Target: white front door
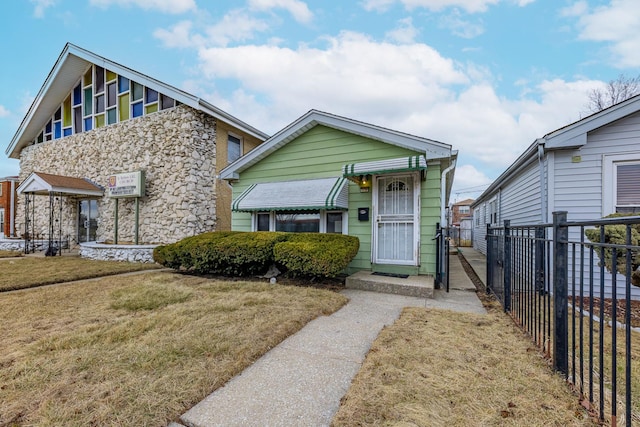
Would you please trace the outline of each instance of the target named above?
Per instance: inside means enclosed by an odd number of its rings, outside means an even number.
[[[0,208],[0,238],[4,238],[4,233],[5,223],[4,218],[5,212],[3,208]]]
[[[381,176],[376,178],[374,185],[373,210],[375,223],[373,225],[373,260],[375,264],[418,265],[419,241],[419,189],[420,182],[416,174],[405,175]]]

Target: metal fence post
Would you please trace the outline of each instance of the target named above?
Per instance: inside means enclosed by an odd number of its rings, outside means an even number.
[[[535,289],[540,295],[544,295],[544,283],[545,273],[544,269],[545,261],[544,252],[545,244],[544,240],[545,236],[545,231],[544,227],[536,227],[535,236],[536,239],[535,244]]]
[[[510,226],[510,220],[504,220],[504,262],[503,266],[504,280],[504,312],[511,312],[511,252]]]
[[[568,274],[568,240],[567,211],[553,212],[553,230],[554,252],[553,266],[554,314],[553,361],[554,369],[560,372],[566,377],[568,373],[568,298],[567,294]]]
[[[491,238],[491,229],[490,224],[487,224],[485,237],[486,243],[486,250],[487,254],[486,259],[486,293],[489,294],[493,286],[492,279],[493,281],[493,276],[492,269],[493,263],[492,258],[494,257],[492,248],[493,242]]]

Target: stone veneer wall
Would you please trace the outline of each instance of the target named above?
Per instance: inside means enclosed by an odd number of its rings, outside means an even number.
[[[140,199],[139,244],[170,243],[188,236],[214,230],[216,223],[216,186],[215,145],[216,119],[189,107],[182,105],[171,109],[56,140],[30,146],[22,150],[20,158],[20,179],[21,183],[32,171],[89,179],[103,187],[107,187],[109,174],[144,170],[146,175],[146,196]],[[105,196],[98,200],[98,241],[114,240],[114,200]],[[119,199],[118,242],[132,242],[134,238],[134,199]],[[77,241],[78,199],[65,196],[63,206],[62,235],[70,237],[72,242]],[[36,198],[35,237],[47,238],[49,223],[49,197],[40,196]],[[16,223],[17,234],[22,236],[24,232],[24,196],[19,196]]]

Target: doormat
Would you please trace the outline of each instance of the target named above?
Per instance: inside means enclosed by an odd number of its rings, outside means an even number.
[[[389,277],[400,278],[401,278],[405,279],[409,277],[409,275],[405,274],[385,273],[381,272],[375,272],[371,274],[374,275]]]

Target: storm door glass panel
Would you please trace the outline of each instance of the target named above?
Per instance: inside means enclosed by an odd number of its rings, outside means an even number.
[[[0,207],[0,236],[4,236],[4,209],[1,209]]]
[[[276,231],[293,232],[319,232],[320,216],[319,212],[312,213],[292,212],[280,212],[276,214]]]
[[[80,200],[79,205],[78,232],[78,242],[80,243],[92,241],[96,241],[97,237],[97,229],[98,217],[97,200]]]
[[[415,205],[414,184],[412,175],[402,177],[378,177],[377,212],[377,257],[377,262],[384,261],[401,264],[409,264],[414,262],[414,227],[415,219],[414,215]]]

